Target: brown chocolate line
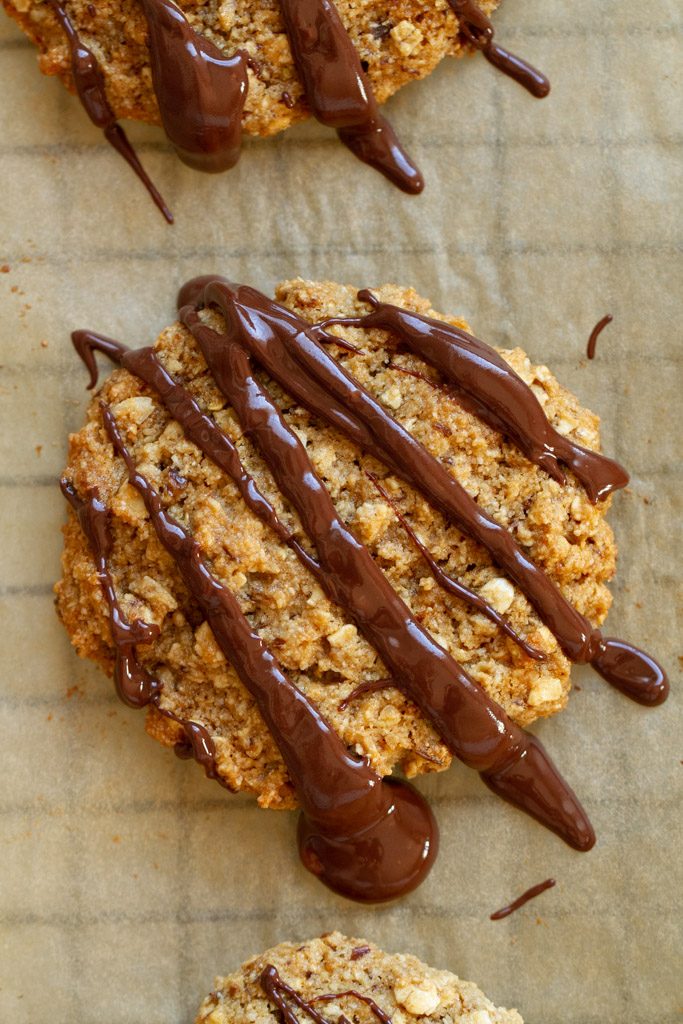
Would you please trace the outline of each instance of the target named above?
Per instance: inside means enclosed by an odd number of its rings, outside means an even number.
[[[509,622],[477,593],[444,571],[426,546],[422,542],[394,501],[375,475],[370,473],[365,473],[384,500],[393,511],[401,526],[426,562],[433,578],[442,589],[468,603],[501,629],[509,637],[533,660],[542,661],[548,660],[546,653],[528,642],[513,628]]]
[[[509,436],[527,458],[561,484],[566,482],[559,461],[566,463],[580,480],[592,502],[600,500],[628,483],[628,474],[619,464],[600,453],[587,449],[561,434],[550,423],[533,391],[494,348],[458,327],[397,306],[380,302],[368,289],[358,292],[359,300],[370,304],[373,311],[363,317],[335,318],[322,323],[323,330],[331,325],[383,329],[397,337],[400,343],[437,370],[452,385],[476,403],[475,413],[493,428]]]
[[[181,10],[172,0],[140,0],[149,30],[149,48],[153,85],[165,131],[182,161],[195,169],[215,173],[223,171],[235,165],[241,156],[242,116],[248,88],[247,67],[248,57],[242,50],[228,57],[208,39],[194,30]]]
[[[640,703],[651,706],[664,702],[668,693],[668,681],[662,668],[651,656],[622,640],[606,637],[569,603],[557,586],[526,554],[509,532],[483,511],[453,476],[320,345],[321,327],[307,322],[253,288],[233,284],[217,276],[195,278],[180,289],[178,306],[216,304],[226,319],[227,335],[238,339],[276,381],[304,407],[345,434],[362,449],[369,452],[422,493],[430,503],[469,536],[481,543],[524,593],[572,662],[589,663],[613,686]]]
[[[140,493],[159,541],[174,560],[186,586],[199,605],[222,651],[253,698],[283,757],[302,809],[299,825],[300,852],[305,865],[336,891],[355,899],[376,902],[396,898],[418,885],[428,872],[436,854],[438,832],[431,811],[417,792],[405,783],[382,780],[364,758],[351,754],[317,709],[291,681],[245,617],[234,594],[217,580],[202,557],[198,544],[185,528],[163,508],[160,495],[140,472],[124,442],[111,409],[102,406],[103,423],[117,455],[123,459],[131,485]]]
[[[500,920],[510,915],[523,906],[529,901],[548,889],[553,888],[556,884],[555,879],[549,878],[525,891],[522,895],[509,904],[490,915],[490,920]]]
[[[190,393],[173,379],[150,347],[132,350],[115,340],[92,331],[81,330],[72,332],[72,343],[90,373],[89,390],[95,386],[98,374],[94,356],[95,350],[104,354],[114,363],[123,367],[157,391],[163,403],[173,417],[183,428],[187,436],[235,482],[245,503],[295,552],[304,566],[325,586],[325,577],[315,559],[305,551],[278,518],[274,509],[260,491],[255,481],[244,469],[237,450],[229,438],[200,407]],[[537,660],[545,660],[545,654],[528,643],[481,597],[443,572],[392,504],[401,522],[427,561],[436,579],[445,589],[470,603],[497,625],[531,657]]]
[[[160,714],[178,723],[185,733],[185,740],[174,747],[179,756],[192,757],[204,768],[206,776],[229,788],[217,771],[213,741],[207,729],[199,723],[183,719],[161,706],[162,684],[151,676],[137,659],[136,644],[152,642],[159,635],[159,628],[140,620],[128,621],[119,602],[109,564],[112,547],[108,511],[96,492],[91,492],[87,499],[80,498],[71,482],[63,477],[60,483],[62,492],[71,506],[92,550],[98,577],[107,606],[115,654],[114,682],[117,695],[126,705],[138,709],[154,704]]]
[[[95,386],[98,376],[94,353],[98,351],[139,378],[156,392],[171,415],[182,427],[187,437],[232,479],[246,505],[286,544],[295,552],[305,567],[318,577],[321,571],[315,560],[301,546],[284,524],[280,521],[274,508],[260,490],[256,482],[244,468],[237,449],[227,434],[218,427],[210,416],[204,413],[190,392],[174,380],[150,347],[134,350],[111,338],[86,330],[72,332],[72,343],[90,373],[89,390]]]
[[[491,788],[559,834],[567,842],[579,849],[591,848],[595,839],[590,824],[572,791],[561,778],[539,742],[522,731],[449,654],[423,628],[392,587],[364,545],[359,542],[340,517],[297,434],[287,424],[265,386],[256,379],[250,363],[247,329],[221,334],[201,322],[197,312],[189,306],[181,311],[181,320],[191,330],[218,385],[235,412],[243,432],[254,442],[280,489],[298,513],[304,530],[316,549],[328,593],[348,613],[390,671],[393,678],[432,722],[452,751],[463,763],[479,772]]]
[[[357,686],[337,705],[338,711],[344,711],[350,704],[361,696],[366,693],[378,692],[393,687],[398,687],[397,683],[393,678],[389,677],[375,680],[367,680],[361,683]]]
[[[98,579],[108,608],[110,625],[115,651],[114,681],[117,694],[124,703],[133,708],[146,707],[160,690],[160,683],[151,677],[138,661],[135,650],[136,644],[152,642],[159,634],[158,627],[138,619],[131,623],[127,619],[119,603],[109,564],[112,548],[108,510],[96,492],[91,492],[85,500],[78,495],[72,483],[63,477],[60,482],[62,493],[71,506],[94,555]]]
[[[527,751],[529,740],[514,729],[500,710],[417,623],[374,562],[368,551],[356,540],[340,518],[295,433],[289,429],[266,390],[252,376],[247,353],[201,322],[197,314],[189,308],[183,318],[194,334],[217,383],[236,412],[244,433],[256,443],[282,492],[297,510],[306,532],[319,552],[320,564],[314,563],[325,591],[350,614],[387,664],[394,669],[395,685],[403,686],[420,706],[421,702],[415,691],[422,677],[442,673],[441,691],[421,706],[437,724],[449,697],[450,674],[470,691],[468,718],[476,717],[473,709],[482,704],[476,746],[468,751],[467,738],[454,721],[440,725],[447,741],[464,762],[486,774],[489,783],[504,764],[506,771]],[[72,335],[76,349],[90,371],[92,387],[98,378],[93,350],[101,351],[160,392],[163,401],[190,437],[216,462],[217,443],[207,444],[212,432],[221,433],[186,391],[174,382],[150,348],[132,351],[119,343],[83,330]],[[591,839],[578,813],[568,824],[553,809],[549,825],[577,846]],[[528,802],[526,788],[520,797],[508,783],[505,796],[548,824],[547,810]],[[535,758],[547,789],[551,784],[552,766],[545,767],[540,748]],[[483,734],[487,732],[494,749],[484,752]],[[238,476],[233,462],[224,467],[235,480]],[[387,620],[387,616],[393,617],[393,633]],[[397,660],[396,651],[402,648],[402,660]]]
[[[336,130],[341,141],[361,160],[378,170],[403,191],[413,194],[421,192],[424,187],[422,175],[402,147],[391,125],[380,113],[369,78],[363,71],[358,54],[332,0],[281,0],[281,7],[294,59],[303,83],[306,98],[316,119],[321,123]]]
[[[299,1009],[305,1012],[315,1024],[330,1024],[327,1018],[323,1017],[315,1008],[315,1003],[336,1001],[345,998],[352,998],[363,1002],[381,1024],[392,1024],[392,1018],[382,1010],[372,998],[364,995],[355,990],[349,990],[339,993],[332,993],[314,997],[307,1001],[294,989],[282,980],[276,968],[268,963],[263,969],[259,977],[259,982],[268,1000],[275,1005],[282,1015],[282,1024],[300,1024],[299,1018],[287,1003],[287,998]],[[369,953],[369,947],[364,948]]]
[[[447,0],[459,22],[461,30],[469,42],[482,52],[488,61],[509,77],[514,79],[536,98],[544,98],[550,91],[550,82],[544,74],[523,59],[511,53],[494,41],[495,31],[490,20],[473,0]]]
[[[102,130],[107,140],[129,165],[143,184],[155,204],[169,224],[174,223],[173,215],[141,164],[123,129],[118,123],[106,95],[105,79],[95,55],[82,41],[67,14],[64,6],[57,0],[48,1],[66,35],[71,57],[71,69],[77,93],[82,105],[91,121]]]
[[[597,322],[592,331],[588,340],[586,353],[588,358],[592,360],[595,356],[598,337],[607,325],[612,322],[613,318],[612,314],[607,314]]]

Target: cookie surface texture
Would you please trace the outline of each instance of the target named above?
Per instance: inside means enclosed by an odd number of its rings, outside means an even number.
[[[392,1024],[410,1024],[414,1021],[433,1024],[524,1024],[518,1012],[496,1007],[473,983],[462,980],[450,972],[431,968],[412,955],[389,955],[364,940],[348,938],[336,932],[301,944],[283,943],[248,961],[233,975],[216,979],[214,989],[202,1004],[195,1024],[235,1024],[247,1020],[252,1024],[272,1024],[281,1019],[277,1009],[266,997],[260,979],[264,970],[274,966],[280,979],[307,1002],[323,995],[351,992],[359,994],[311,1004],[325,1018],[335,1022],[342,1013],[358,1024],[373,1024],[383,1019],[357,996],[369,997]],[[307,1014],[290,1000],[289,1004],[302,1024],[310,1019]]]
[[[272,135],[309,116],[301,82],[296,71],[278,0],[210,0],[204,4],[180,0],[179,5],[193,28],[227,55],[243,49],[259,66],[249,74],[249,90],[243,118],[244,131],[254,135]],[[458,23],[446,0],[426,4],[417,0],[397,0],[391,3],[368,0],[336,0],[336,6],[381,104],[402,86],[428,75],[445,56],[469,52],[458,31]],[[82,0],[68,0],[68,15],[82,42],[93,51],[105,76],[108,100],[116,116],[159,124],[159,112],[152,84],[145,18],[139,0],[99,0],[95,4]],[[44,0],[3,0],[4,7],[38,46],[40,68],[47,75],[57,75],[73,91],[74,87],[68,43],[51,6]],[[487,0],[479,5],[489,15],[498,4]]]
[[[340,710],[340,705],[360,684],[388,676],[375,651],[294,554],[243,502],[234,483],[191,443],[152,390],[124,369],[113,371],[91,401],[83,428],[71,437],[66,475],[80,495],[96,489],[110,512],[112,575],[124,614],[159,626],[158,640],[137,645],[138,660],[163,684],[162,706],[207,728],[215,745],[218,772],[230,789],[252,792],[264,807],[287,808],[297,804],[282,758],[254,703],[223,655],[169,555],[161,547],[139,494],[132,488],[103,428],[99,402],[107,402],[126,436],[137,465],[160,493],[171,513],[191,531],[215,576],[235,593],[242,610],[292,680],[313,701],[349,749],[362,753],[382,776],[399,766],[409,777],[446,768],[452,757],[434,728],[407,697],[393,687],[361,695]],[[487,551],[446,521],[418,492],[329,426],[318,421],[259,371],[330,493],[340,516],[360,539],[419,622],[521,726],[558,711],[567,703],[570,664],[525,597],[493,564]],[[385,331],[345,329],[342,335],[361,350],[336,349],[333,354],[398,421],[417,438],[537,562],[571,602],[596,625],[604,621],[611,599],[605,584],[614,572],[615,545],[604,516],[610,500],[593,505],[571,473],[562,487],[438,386],[438,374],[414,355],[397,348]],[[243,463],[281,519],[305,547],[310,546],[298,520],[213,380],[190,332],[177,323],[160,334],[154,350],[170,374],[182,383],[236,444]],[[58,611],[79,654],[95,660],[111,675],[115,659],[108,614],[89,543],[72,512],[65,527],[63,577],[56,587]],[[543,366],[534,366],[519,348],[502,354],[533,390],[555,427],[589,448],[599,447],[598,422]],[[278,286],[276,298],[309,321],[366,312],[353,287],[293,280]],[[424,559],[397,518],[398,509],[443,570],[483,596],[527,640],[547,653],[545,662],[532,660],[490,620],[436,584]],[[389,285],[372,290],[379,299],[465,327],[463,320],[443,317],[413,291]],[[153,707],[148,711],[147,732],[168,746],[180,740],[178,727]],[[208,310],[205,317],[222,327],[220,314]]]

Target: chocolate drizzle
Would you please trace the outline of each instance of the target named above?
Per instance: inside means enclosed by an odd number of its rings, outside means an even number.
[[[229,298],[233,290],[221,282],[216,293],[212,284],[206,286],[205,298],[215,297],[228,320],[228,330],[222,335],[202,323],[194,307],[181,308],[180,318],[194,335],[217,384],[234,409],[244,433],[254,442],[280,489],[298,513],[304,530],[317,550],[325,592],[349,614],[390,671],[395,684],[404,690],[432,721],[455,755],[484,776],[488,785],[562,835],[569,842],[581,849],[593,844],[594,835],[578,801],[562,781],[539,743],[522,732],[446,651],[432,639],[400,599],[368,551],[344,524],[297,434],[289,428],[264,386],[253,376],[249,355],[268,370],[260,343],[268,343],[258,319],[269,301],[258,293],[258,305],[251,296],[248,315],[241,317]],[[289,392],[292,378],[285,367],[274,375]],[[300,378],[307,385],[305,371],[301,367]],[[556,799],[548,803],[550,791]]]
[[[165,132],[183,162],[196,169],[209,172],[221,172],[235,165],[240,155],[243,111],[248,91],[247,66],[260,73],[256,61],[241,50],[229,56],[194,28],[174,0],[139,0],[148,26],[152,82]],[[381,115],[369,78],[333,0],[279,0],[292,52],[303,85],[306,99],[316,119],[336,130],[341,141],[361,160],[376,169],[406,193],[417,194],[425,187],[422,175],[403,148],[388,120]],[[90,118],[134,170],[169,223],[174,219],[142,166],[107,102],[104,77],[93,53],[80,40],[60,0],[48,0],[68,37],[74,79],[79,97]],[[468,41],[481,50],[490,62],[521,83],[536,96],[545,96],[549,90],[548,80],[540,72],[495,44],[492,24],[472,0],[448,0]],[[281,99],[287,108],[296,105],[286,90]]]
[[[622,641],[605,637],[567,601],[557,586],[534,563],[506,530],[485,513],[447,470],[351,376],[325,350],[320,341],[324,325],[312,325],[250,287],[234,285],[222,278],[200,277],[182,287],[178,304],[217,305],[227,320],[227,335],[238,339],[267,372],[312,413],[332,425],[414,487],[463,532],[483,545],[523,592],[573,663],[590,663],[612,685],[644,704],[660,704],[668,694],[668,683],[661,667],[649,655]],[[502,405],[490,410],[492,373],[487,372],[481,384],[476,374],[467,385],[473,397],[488,416],[497,414]],[[523,450],[534,450],[533,437],[523,431],[530,415],[522,402],[516,430]],[[582,448],[577,453],[569,446],[561,452],[576,467]],[[610,474],[622,469],[600,455]],[[539,453],[539,462],[553,467],[545,452]],[[463,351],[454,345],[454,357],[461,358]],[[486,362],[480,359],[476,365],[486,370]],[[506,363],[502,369],[514,377]],[[496,366],[491,349],[490,366]],[[585,471],[589,453],[580,468]]]
[[[72,508],[93,552],[97,569],[97,574],[108,609],[110,626],[115,653],[114,681],[117,694],[126,705],[138,709],[154,704],[162,715],[178,723],[183,729],[184,739],[175,746],[176,752],[180,757],[193,757],[204,769],[207,776],[225,785],[217,770],[213,740],[204,726],[199,723],[183,719],[160,705],[162,686],[139,662],[136,651],[136,645],[153,642],[159,634],[159,627],[140,620],[128,621],[119,602],[110,566],[112,544],[109,526],[109,513],[96,492],[91,492],[86,499],[80,498],[71,482],[64,478],[60,482],[62,492]]]
[[[183,386],[173,379],[151,348],[131,350],[111,339],[84,331],[74,332],[73,341],[96,383],[95,351],[101,351],[154,389],[188,437],[236,483],[245,502],[294,552],[377,651],[391,677],[362,683],[344,701],[389,685],[401,688],[419,707],[458,759],[478,771],[491,790],[530,814],[577,849],[589,849],[596,839],[585,813],[538,741],[522,731],[412,615],[363,545],[341,519],[303,444],[286,422],[258,370],[263,370],[307,409],[340,430],[415,487],[469,535],[481,542],[527,595],[574,660],[590,660],[612,683],[642,703],[659,703],[666,695],[666,677],[653,659],[622,641],[604,638],[568,602],[503,529],[485,514],[439,463],[322,347],[337,340],[253,289],[210,276],[189,282],[179,293],[180,318],[194,336],[216,382],[298,518],[315,554],[310,554],[280,520],[242,464],[236,447]],[[110,410],[103,410],[105,427],[118,455],[124,459],[132,485],[141,493],[159,540],[173,558],[227,658],[254,699],[283,756],[300,802],[299,845],[303,863],[334,890],[359,900],[388,900],[419,884],[436,854],[436,828],[427,806],[411,788],[392,780],[381,780],[364,759],[351,755],[312,703],[289,680],[242,613],[233,594],[213,576],[190,532],[164,509],[160,495],[137,470]],[[467,390],[488,416],[491,402],[501,423],[515,412],[516,439],[524,451],[534,451],[537,416],[524,414],[524,383],[483,343],[439,323],[438,342],[433,344],[433,321],[418,318],[419,331],[410,337],[397,308],[376,304],[371,316],[388,316],[400,339],[445,373],[462,364]],[[118,664],[133,659],[123,676],[137,681],[134,645],[143,641],[129,624],[117,632],[117,607],[108,562],[110,551],[104,505],[93,497],[88,506],[65,482],[65,491],[90,541],[112,618]],[[441,570],[375,477],[371,478],[429,564],[439,584],[476,605],[477,597]],[[186,748],[217,776],[213,750],[185,722]],[[160,696],[145,676],[129,687],[116,683],[124,698],[138,707]],[[199,308],[216,304],[226,320],[223,334],[200,319]],[[471,373],[470,353],[475,352],[479,374]],[[352,325],[369,327],[368,318],[355,318]],[[529,656],[543,654],[526,645]]]
[[[406,520],[389,494],[374,475],[367,474],[382,497],[392,509],[402,527],[425,560],[435,581],[446,591],[468,602],[497,626],[507,635],[533,660],[543,661],[547,659],[546,653],[532,645],[517,633],[505,618],[476,593],[449,575],[443,570]]]
[[[78,97],[90,119],[98,128],[102,129],[106,139],[131,167],[168,223],[173,224],[173,216],[162,197],[142,166],[124,131],[118,123],[106,96],[105,79],[95,55],[81,40],[63,6],[58,0],[48,0],[67,37],[71,58],[71,69]]]
[[[403,191],[414,194],[421,192],[425,185],[422,175],[402,148],[390,124],[380,113],[369,79],[362,69],[358,54],[332,0],[280,0],[294,58],[302,79],[307,100],[317,121],[336,130],[341,141],[361,160],[376,168]]]
[[[506,75],[514,79],[536,98],[544,98],[550,92],[550,83],[546,76],[523,59],[511,53],[495,42],[493,25],[490,20],[473,0],[447,0],[459,21],[462,33],[469,42],[482,52],[487,60]]]
[[[85,500],[79,497],[73,485],[63,478],[60,482],[62,492],[72,508],[95,556],[98,577],[109,612],[109,621],[115,649],[115,665],[114,678],[117,694],[124,703],[133,708],[144,708],[155,698],[160,689],[160,684],[150,676],[137,659],[135,649],[137,644],[152,642],[159,634],[158,627],[139,620],[128,622],[119,603],[109,564],[112,548],[109,526],[109,513],[97,494],[92,492]]]
[[[592,360],[595,356],[598,337],[607,325],[612,322],[613,318],[611,314],[608,314],[598,321],[591,332],[587,345],[586,353],[588,358]]]
[[[131,485],[140,493],[159,541],[174,560],[185,584],[200,607],[224,655],[254,699],[284,758],[302,809],[299,824],[299,848],[304,865],[335,891],[354,899],[377,902],[395,898],[418,886],[427,874],[437,853],[438,831],[429,807],[411,786],[395,780],[382,780],[362,757],[351,754],[308,698],[291,683],[270,651],[249,624],[232,592],[214,577],[190,533],[164,509],[160,495],[136,467],[109,407],[102,407],[104,426],[117,454],[124,460]]]
[[[498,920],[503,919],[522,907],[529,901],[549,889],[556,885],[555,879],[549,878],[525,891],[522,895],[509,904],[490,915],[490,920]]]
[[[326,994],[306,1000],[294,989],[282,980],[276,968],[269,964],[262,971],[259,977],[259,982],[268,1000],[274,1005],[281,1015],[283,1024],[300,1024],[300,1020],[291,1005],[304,1012],[314,1024],[332,1024],[329,1020],[317,1011],[316,1004],[349,999],[362,1002],[371,1012],[380,1024],[392,1024],[392,1018],[381,1009],[373,999],[354,990],[348,990],[340,993]],[[344,1016],[338,1019],[337,1024],[348,1024],[348,1018]]]
[[[372,305],[372,311],[364,317],[331,319],[321,324],[323,328],[335,325],[383,329],[398,337],[400,343],[440,372],[450,385],[466,394],[471,409],[492,428],[510,437],[527,458],[560,483],[566,483],[560,461],[569,466],[583,485],[591,501],[596,502],[628,483],[628,474],[619,464],[599,453],[581,446],[554,430],[533,392],[496,350],[460,328],[390,304],[379,302],[368,289],[359,292],[358,299]]]
[[[247,93],[247,55],[240,51],[228,58],[211,42],[193,29],[180,9],[172,0],[141,0],[149,31],[149,46],[153,83],[165,131],[182,161],[195,169],[211,172],[221,172],[235,165],[241,155],[242,113]]]

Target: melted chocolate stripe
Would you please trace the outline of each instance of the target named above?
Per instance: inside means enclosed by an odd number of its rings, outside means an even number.
[[[92,492],[86,500],[80,498],[71,482],[64,477],[60,482],[62,492],[72,508],[91,548],[96,564],[97,574],[108,609],[110,625],[115,652],[114,681],[117,695],[128,706],[138,709],[154,704],[161,715],[179,723],[185,734],[184,741],[175,747],[179,756],[192,757],[203,767],[208,777],[227,785],[217,772],[213,740],[203,725],[180,717],[160,706],[163,685],[151,676],[138,660],[135,648],[138,643],[152,642],[159,635],[159,627],[141,620],[128,621],[119,602],[109,564],[112,547],[108,511],[96,493]]]
[[[550,423],[533,391],[495,349],[460,328],[378,300],[366,289],[358,293],[359,300],[372,304],[372,312],[361,318],[335,318],[324,323],[323,327],[334,325],[383,329],[397,335],[401,343],[441,373],[448,382],[474,399],[478,407],[477,415],[493,428],[509,435],[526,457],[560,483],[565,483],[559,460],[569,465],[583,485],[591,501],[596,502],[628,483],[628,474],[620,465],[602,454],[585,448],[559,433]]]
[[[556,885],[555,879],[549,878],[525,891],[522,895],[509,904],[490,915],[490,920],[500,920],[510,915],[523,906],[529,901],[549,889]]]
[[[118,123],[107,99],[104,76],[95,55],[81,40],[63,6],[58,0],[48,0],[67,37],[71,56],[71,69],[77,93],[82,105],[91,121],[104,132],[105,138],[130,166],[146,188],[153,201],[168,223],[173,223],[173,215],[141,164],[124,131]]]
[[[523,59],[509,52],[495,42],[493,25],[490,20],[473,0],[447,0],[459,21],[461,29],[466,38],[478,49],[482,51],[487,60],[505,74],[515,80],[537,98],[544,98],[550,92],[550,84],[546,76]]]
[[[220,172],[233,166],[240,157],[243,112],[248,89],[247,66],[260,73],[259,64],[243,50],[228,57],[206,37],[194,30],[175,0],[140,0],[148,28],[152,82],[165,132],[183,162],[201,171]],[[402,190],[414,194],[423,191],[423,176],[404,150],[389,122],[381,115],[372,87],[333,0],[280,0],[293,55],[310,107],[318,121],[336,129],[340,139],[359,159],[376,168]],[[172,215],[146,173],[107,102],[104,78],[94,54],[82,44],[60,0],[48,0],[68,37],[77,92],[88,115],[138,175],[165,218],[172,224]],[[550,85],[540,71],[495,44],[492,24],[472,0],[448,0],[471,44],[482,50],[487,59],[539,97],[547,94]],[[286,92],[282,99],[288,107],[294,104]]]
[[[327,1018],[323,1017],[315,1008],[315,1004],[335,1001],[348,998],[356,999],[366,1005],[380,1024],[392,1024],[392,1020],[378,1005],[373,999],[354,990],[321,995],[307,1001],[295,990],[282,980],[276,968],[272,965],[266,965],[259,977],[259,982],[266,996],[282,1014],[283,1024],[300,1024],[299,1019],[288,1004],[287,999],[299,1009],[305,1012],[315,1024],[330,1024]],[[338,1023],[347,1019],[343,1016]]]
[[[358,54],[332,0],[281,0],[281,7],[289,37],[293,56],[302,80],[307,100],[316,119],[323,124],[335,128],[341,141],[360,159],[377,169],[402,190],[413,194],[422,191],[425,183],[419,171],[402,148],[390,124],[380,113],[369,79],[362,68]]]
[[[599,336],[607,325],[612,322],[613,318],[611,314],[607,314],[595,324],[588,341],[586,353],[588,358],[592,360],[595,357],[597,341]]]
[[[442,589],[470,604],[497,626],[534,660],[541,661],[547,660],[546,653],[532,645],[517,633],[510,623],[478,594],[444,571],[428,549],[419,538],[387,491],[373,474],[366,474],[395,515],[401,526],[427,563],[433,578]]]
[[[343,743],[304,694],[293,685],[242,612],[235,596],[212,575],[191,535],[163,507],[159,495],[146,478],[139,473],[121,435],[112,412],[104,406],[102,419],[115,451],[125,462],[131,485],[140,493],[160,542],[175,561],[184,582],[202,610],[216,640],[246,689],[251,693],[285,761],[302,808],[299,829],[300,851],[305,864],[333,889],[353,898],[377,901],[395,898],[419,884],[430,868],[436,853],[436,825],[427,805],[408,784],[382,780],[363,759],[348,753]]]
[[[259,491],[255,481],[247,474],[231,441],[200,408],[189,392],[173,380],[151,348],[131,350],[119,342],[94,332],[81,330],[72,333],[73,344],[90,373],[89,389],[96,385],[98,375],[94,355],[95,350],[103,353],[157,391],[166,407],[188,436],[199,448],[233,479],[246,503],[277,535],[295,551],[305,567],[312,571],[324,587],[327,580],[315,560],[298,544],[277,517],[275,511]],[[375,484],[394,510],[427,561],[436,579],[444,588],[472,604],[511,637],[531,657],[543,661],[545,654],[529,644],[481,597],[443,573],[400,514],[378,482],[373,478]],[[366,684],[362,684],[347,701],[365,691]],[[193,321],[193,332],[197,333],[201,326],[196,317]],[[203,332],[211,331],[204,327]]]
[[[539,743],[522,732],[420,624],[394,590],[370,554],[343,522],[297,434],[289,427],[264,386],[254,377],[242,334],[222,335],[200,322],[197,312],[186,308],[181,317],[192,332],[217,383],[235,411],[244,433],[254,442],[282,492],[296,510],[305,531],[315,547],[325,576],[325,589],[350,616],[390,670],[392,676],[431,721],[454,754],[468,766],[480,772],[495,790],[499,773],[506,775],[505,798],[531,814],[577,848],[587,848],[595,841],[590,825],[571,790],[565,785]],[[544,799],[535,798],[543,789]],[[551,792],[549,804],[544,797]]]
[[[96,493],[91,493],[87,500],[80,499],[72,483],[63,477],[60,484],[63,494],[71,506],[94,554],[98,579],[108,608],[111,632],[115,647],[115,663],[114,678],[117,694],[124,703],[135,709],[147,706],[159,691],[160,686],[138,662],[135,651],[136,644],[152,642],[159,634],[158,627],[139,620],[128,621],[119,603],[109,565],[112,548],[108,511]]]
[[[194,334],[217,383],[238,415],[243,431],[255,441],[284,495],[291,501],[321,558],[320,582],[331,598],[344,607],[395,674],[395,685],[402,686],[434,722],[459,759],[492,778],[504,766],[507,772],[518,758],[526,757],[529,741],[485,695],[453,659],[429,637],[395,593],[369,553],[346,528],[295,433],[289,429],[264,388],[252,376],[247,354],[235,343],[202,324],[194,310],[185,310],[183,318]],[[73,342],[90,371],[92,386],[97,380],[94,352],[96,348],[155,388],[190,437],[212,457],[218,446],[208,447],[205,439],[209,429],[218,430],[184,389],[174,382],[150,348],[133,351],[110,339],[87,332],[74,332]],[[548,820],[547,809],[527,800],[527,780],[521,792],[508,785],[505,796],[579,846],[591,839],[590,827],[563,794],[573,814],[566,821],[554,808]],[[465,691],[461,698],[468,722],[479,721],[474,745],[466,729],[460,727],[453,694],[448,691],[457,682]],[[533,763],[547,787],[555,772],[539,748]],[[422,679],[432,677],[431,689],[422,695]],[[563,784],[557,780],[558,794]]]
[[[187,437],[232,479],[246,505],[286,544],[296,553],[306,568],[318,577],[320,569],[314,559],[305,551],[278,517],[275,510],[258,488],[256,482],[244,468],[237,449],[231,440],[201,408],[189,391],[175,381],[150,347],[132,351],[116,340],[88,331],[80,330],[72,333],[72,343],[91,374],[89,389],[97,383],[97,368],[93,351],[103,352],[114,363],[123,367],[156,391],[171,415],[182,427]]]
[[[383,678],[376,680],[369,680],[362,683],[353,689],[351,693],[338,704],[338,709],[340,712],[346,709],[350,704],[361,696],[366,693],[378,692],[398,685],[393,678]]]
[[[194,30],[181,10],[172,0],[140,0],[149,30],[149,45],[153,84],[166,134],[183,162],[196,169],[211,172],[221,172],[235,165],[240,157],[242,129],[242,115],[248,89],[247,66],[248,57],[242,50],[227,58],[218,47]]]
[[[222,278],[197,278],[180,289],[179,304],[217,304],[226,319],[228,336],[238,338],[264,369],[307,409],[340,430],[415,487],[466,534],[482,544],[527,597],[572,662],[589,662],[609,683],[637,701],[649,705],[661,703],[668,695],[668,682],[662,667],[646,653],[616,638],[607,638],[570,604],[549,577],[526,555],[509,532],[483,511],[456,479],[331,356],[319,342],[321,331],[251,287],[234,285]]]

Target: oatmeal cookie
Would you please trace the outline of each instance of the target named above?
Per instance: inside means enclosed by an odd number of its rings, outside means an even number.
[[[236,973],[215,980],[214,989],[201,1005],[195,1024],[232,1024],[247,1020],[254,1024],[271,1024],[282,1019],[282,1005],[293,1015],[287,1019],[303,1023],[310,1019],[305,1005],[312,1007],[327,1021],[352,1020],[360,1024],[410,1024],[415,1021],[430,1024],[524,1024],[518,1011],[495,1007],[473,983],[462,980],[450,972],[429,967],[412,955],[386,953],[364,940],[348,938],[336,932],[302,943],[283,943],[248,961]]]
[[[249,73],[249,88],[243,115],[243,129],[251,135],[270,136],[309,116],[310,110],[294,61],[279,0],[180,0],[179,5],[192,27],[227,56],[243,49],[255,62]],[[425,3],[421,0],[336,0],[337,11],[354,45],[380,104],[405,84],[427,76],[446,55],[459,56],[471,49],[459,30],[459,23],[446,0]],[[66,0],[65,7],[72,25],[84,43],[93,51],[105,76],[107,97],[116,116],[160,124],[159,109],[153,86],[148,45],[148,28],[140,0]],[[45,0],[2,0],[6,10],[39,47],[39,65],[44,74],[59,76],[71,91],[75,90],[70,52],[65,34],[50,3]],[[498,0],[482,0],[481,9],[488,15],[496,8]]]
[[[334,600],[304,563],[314,552],[300,519],[213,377],[191,331],[177,322],[162,333],[153,347],[160,363],[232,441],[243,465],[285,530],[279,536],[244,501],[236,484],[191,440],[152,387],[124,368],[115,370],[92,399],[83,428],[71,437],[65,478],[80,497],[96,493],[109,514],[111,575],[122,614],[155,628],[155,637],[137,645],[138,660],[163,687],[159,706],[148,709],[147,732],[170,747],[183,737],[177,720],[201,723],[214,743],[217,776],[231,789],[252,792],[263,807],[296,807],[296,798],[283,759],[251,696],[237,676],[169,554],[160,543],[140,493],[133,486],[102,422],[102,402],[112,412],[140,472],[155,486],[167,510],[190,531],[214,577],[234,594],[245,617],[298,689],[312,701],[349,750],[362,754],[381,776],[399,768],[409,777],[446,768],[453,756],[437,730],[403,690],[391,685],[390,674],[353,616]],[[481,545],[460,529],[399,474],[302,406],[262,369],[255,375],[278,405],[285,424],[300,441],[343,522],[365,548],[415,620],[519,726],[559,711],[568,700],[570,663],[530,602]],[[596,625],[604,621],[611,599],[606,583],[615,571],[615,544],[605,516],[610,500],[593,503],[571,471],[563,484],[527,458],[511,440],[485,423],[447,388],[436,371],[380,328],[331,327],[344,342],[325,344],[338,363],[498,522],[580,613]],[[78,652],[113,673],[116,656],[108,606],[88,540],[72,511],[64,530],[63,577],[56,587],[58,612]],[[556,430],[591,450],[599,448],[598,421],[541,365],[533,364],[520,348],[499,353],[527,384]],[[368,308],[352,287],[294,280],[279,285],[276,300],[307,322],[366,314]],[[443,572],[481,597],[523,640],[544,654],[536,661],[489,617],[439,584],[424,554]],[[412,290],[389,285],[372,290],[375,299],[465,330],[464,321],[441,315]],[[213,307],[202,314],[205,323],[222,330],[224,319]],[[370,683],[382,688],[354,695],[356,689]]]

